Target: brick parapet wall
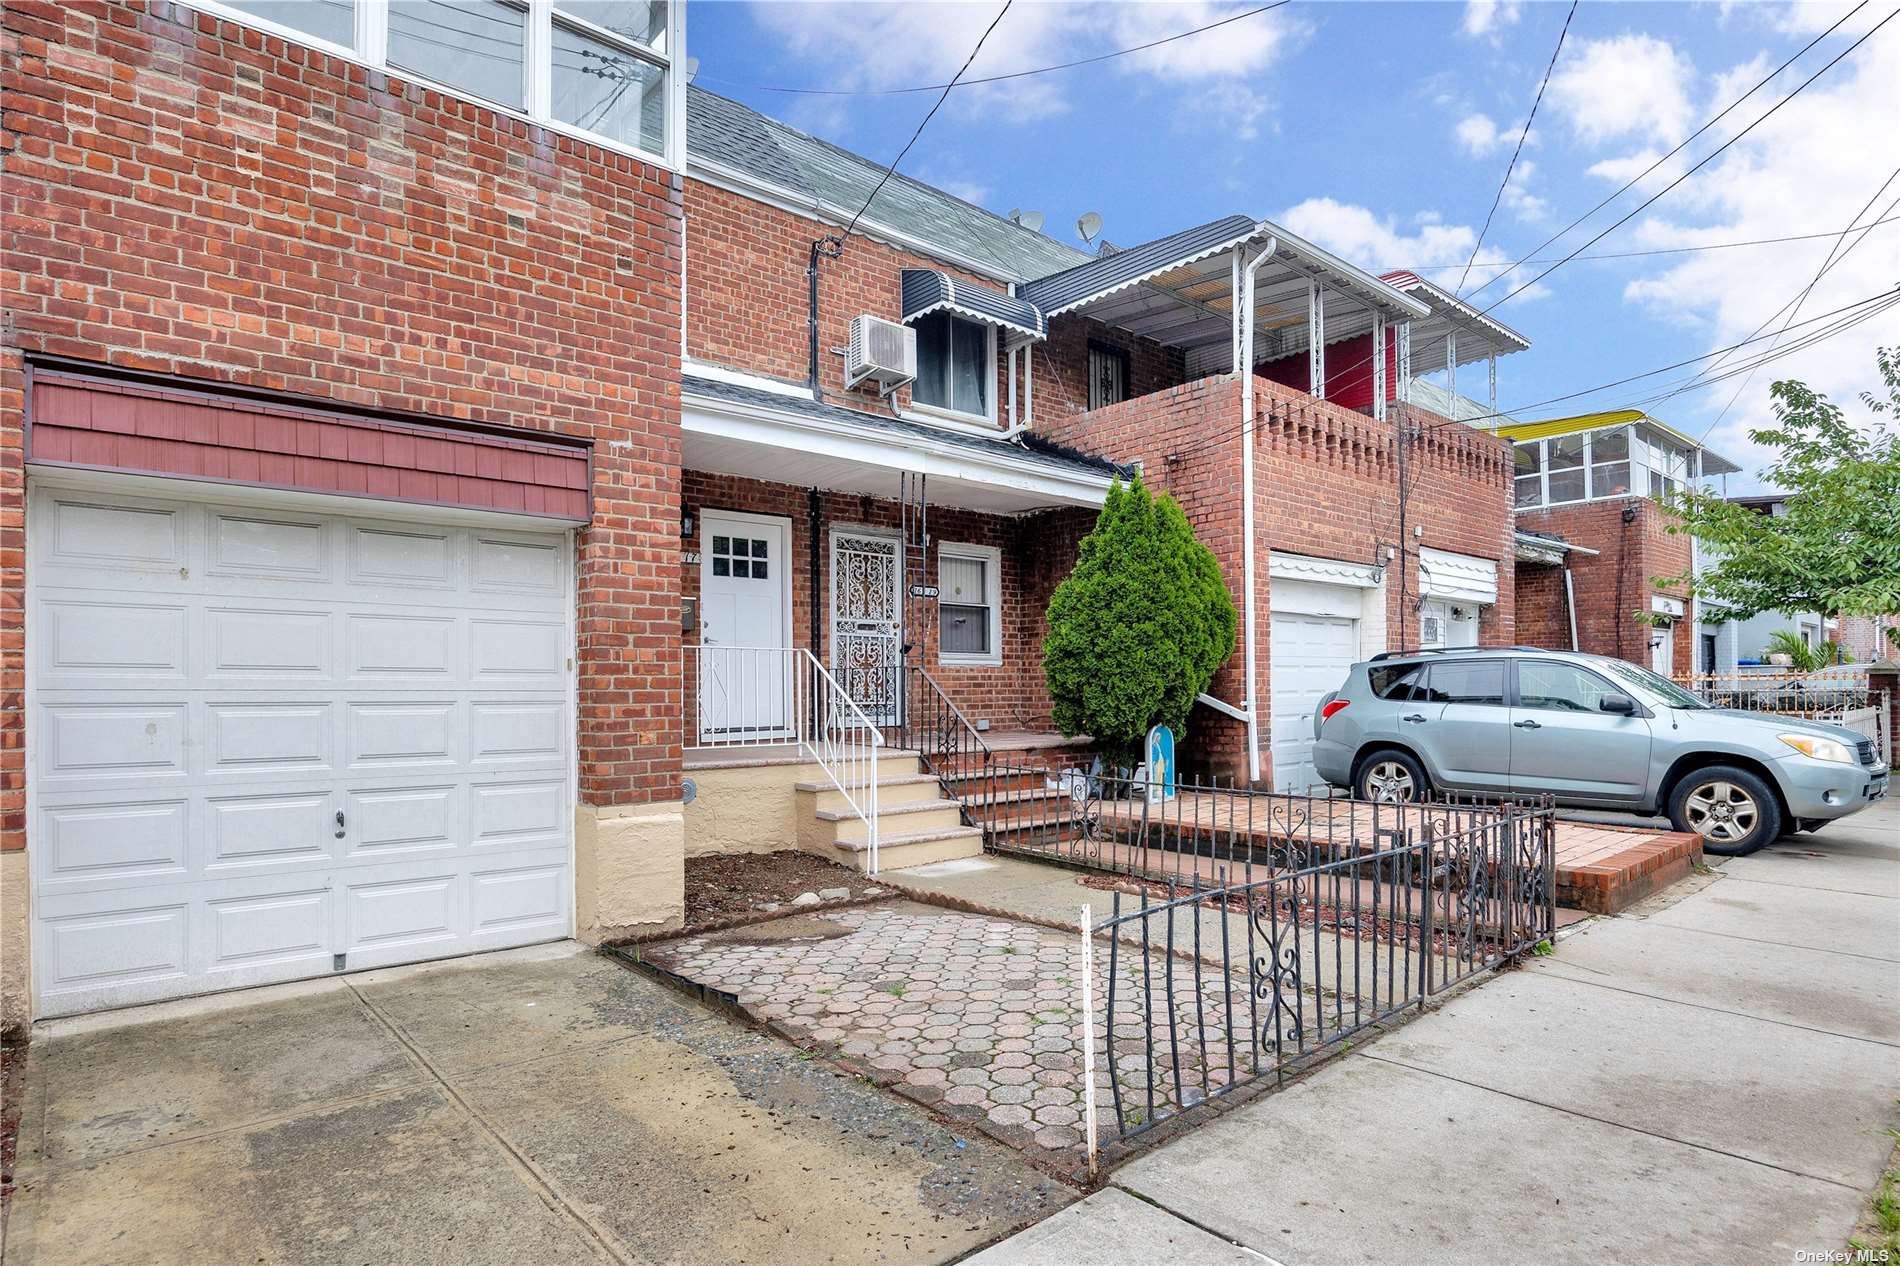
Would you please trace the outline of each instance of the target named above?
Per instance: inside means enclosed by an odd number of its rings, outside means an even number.
[[[4,92],[0,246],[7,322],[0,343],[0,846],[23,845],[24,370],[28,355],[51,355],[402,413],[587,438],[594,443],[593,521],[579,538],[579,793],[590,804],[626,804],[678,797],[680,684],[678,552],[681,183],[673,174],[319,52],[181,6],[14,2],[0,16],[0,92]]]

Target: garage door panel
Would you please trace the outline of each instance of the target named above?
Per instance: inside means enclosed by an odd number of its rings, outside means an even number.
[[[407,526],[382,526],[355,522],[347,527],[349,577],[353,585],[388,586],[402,591],[419,588],[450,589],[455,585],[458,533]]]
[[[571,929],[571,743],[568,540],[563,536],[68,492],[36,488],[32,504],[29,614],[36,973],[41,1013],[52,1015],[304,976],[368,967],[565,936]]]
[[[463,784],[356,788],[346,793],[347,809],[346,860],[380,862],[394,858],[454,849],[465,836],[462,813],[469,789]]]
[[[1270,738],[1275,788],[1295,792],[1320,781],[1311,763],[1314,715],[1322,697],[1340,687],[1358,655],[1358,622],[1335,616],[1274,612],[1271,618],[1270,667]]]
[[[349,671],[354,685],[394,681],[448,683],[457,680],[457,620],[443,616],[378,614],[351,611],[345,614],[349,652]]]
[[[255,511],[213,510],[208,512],[206,569],[211,576],[238,576],[253,580],[291,582],[301,585],[329,582],[334,574],[331,524],[319,517],[269,515]]]
[[[331,610],[317,607],[298,609],[228,606],[211,606],[203,614],[203,640],[208,652],[203,675],[207,682],[258,684],[294,683],[305,686],[329,682],[334,677],[336,618]]]
[[[460,736],[462,705],[448,700],[407,700],[399,701],[352,701],[345,710],[347,762],[352,770],[395,766],[444,767],[457,765],[463,745]]]
[[[185,877],[190,869],[188,800],[180,799],[42,806],[38,812],[35,848],[45,850],[39,890],[44,893]]]

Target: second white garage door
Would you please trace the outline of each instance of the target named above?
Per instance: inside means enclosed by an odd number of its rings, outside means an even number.
[[[42,1016],[561,938],[572,928],[568,536],[185,501],[153,484],[153,495],[36,488],[29,511],[30,829],[35,925],[33,964]]]
[[[1298,793],[1320,780],[1311,763],[1314,714],[1323,695],[1340,688],[1358,655],[1358,626],[1355,620],[1342,617],[1274,611],[1271,618],[1270,663],[1270,740],[1274,790]]]

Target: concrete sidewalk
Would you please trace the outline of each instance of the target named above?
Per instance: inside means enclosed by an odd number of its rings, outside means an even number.
[[[1797,1251],[1841,1250],[1890,1150],[1900,1084],[1900,805],[1891,801],[1816,834],[1791,838],[1612,919],[1599,920],[1561,939],[1557,953],[1454,1000],[1437,1012],[1342,1058],[1293,1088],[1246,1106],[1116,1170],[1109,1189],[971,1260],[981,1266],[1100,1261],[1342,1263],[1687,1261],[1790,1262]]]

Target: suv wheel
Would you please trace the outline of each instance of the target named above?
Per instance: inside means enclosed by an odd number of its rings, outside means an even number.
[[[1354,780],[1354,797],[1363,800],[1396,803],[1414,802],[1424,799],[1429,787],[1429,781],[1423,767],[1409,754],[1392,750],[1377,751],[1362,762]]]
[[[1782,815],[1772,790],[1759,776],[1738,767],[1714,766],[1691,773],[1678,784],[1670,797],[1669,816],[1676,829],[1702,835],[1704,852],[1724,856],[1746,855],[1777,839],[1782,831]]]

